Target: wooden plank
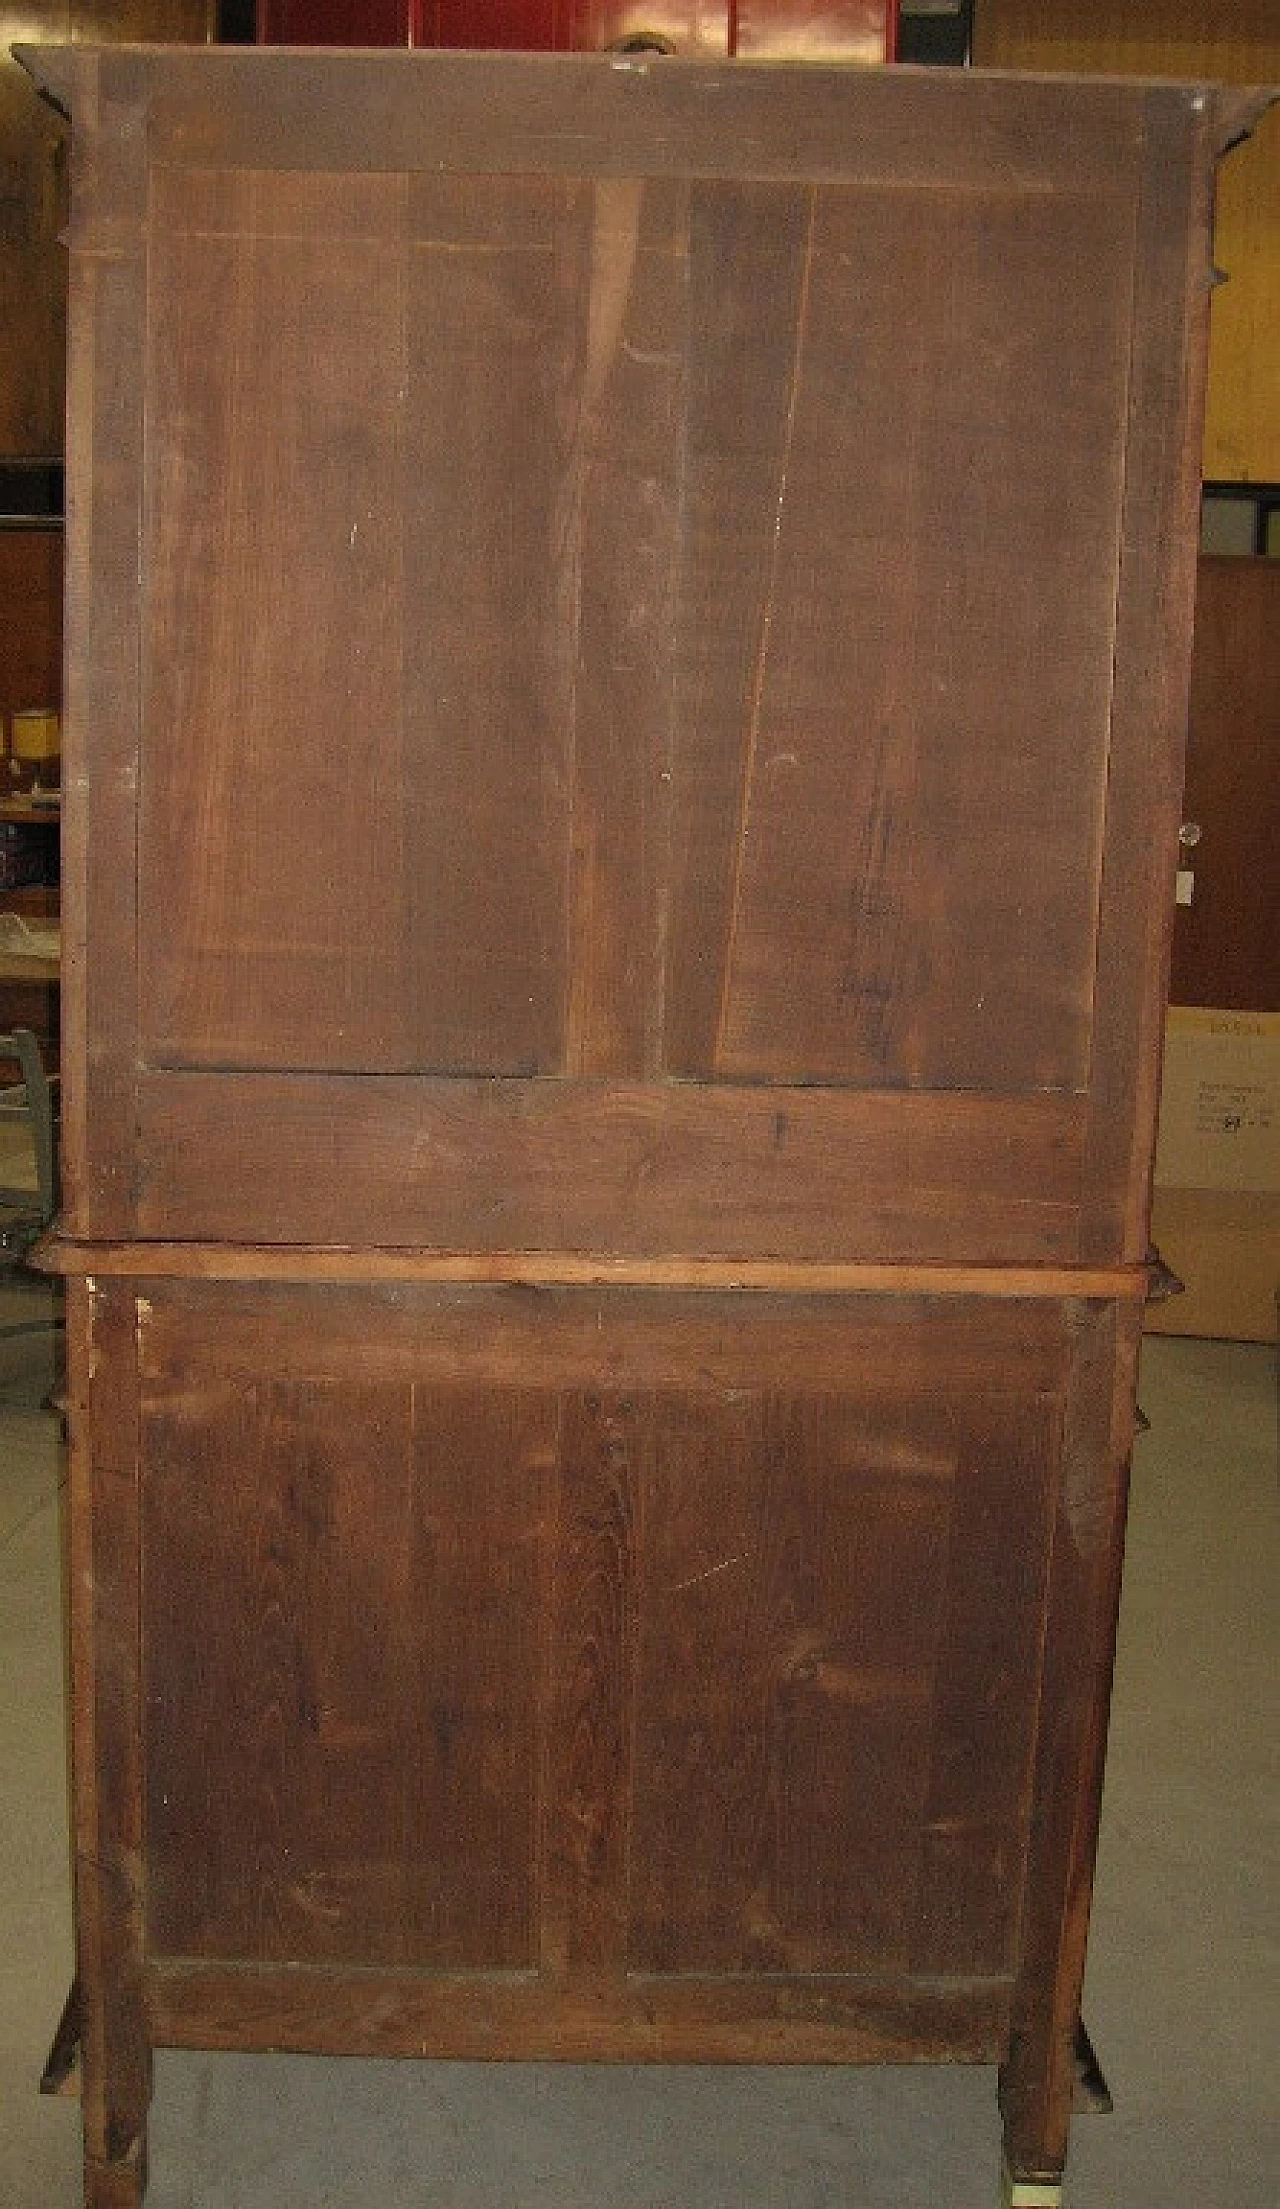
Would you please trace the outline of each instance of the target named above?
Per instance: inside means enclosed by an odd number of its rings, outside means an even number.
[[[71,1087],[62,1129],[65,1217],[82,1230],[110,1235],[123,1229],[129,1208],[137,1022],[136,792],[139,703],[139,538],[144,394],[137,370],[146,323],[141,233],[146,205],[145,148],[139,110],[97,95],[94,62],[80,65],[84,90],[73,171],[73,212],[92,204],[112,237],[112,250],[105,256],[71,248],[70,292],[75,331],[68,368],[67,637],[63,742],[63,1045]],[[90,869],[87,830],[92,812],[96,861]]]
[[[1078,175],[1082,152],[1135,104],[1131,88],[1099,82],[1064,98],[1060,84],[969,76],[960,84],[939,70],[857,71],[836,65],[777,71],[688,59],[674,72],[649,57],[538,56],[457,53],[286,55],[227,48],[167,63],[152,102],[157,157],[198,165],[400,171],[419,167],[603,175],[676,174],[765,178],[844,174],[855,157],[860,173],[897,185],[1042,191]],[[24,51],[64,104],[76,101],[75,57],[52,50]],[[132,58],[106,57],[105,65],[125,76]],[[1172,86],[1160,96],[1177,106],[1187,94]]]
[[[618,1255],[753,1256],[975,1263],[1074,1262],[1082,1101],[1047,1095],[997,1101],[959,1094],[936,1098],[722,1085],[365,1079],[150,1073],[139,1077],[139,1185],[133,1231],[144,1237],[495,1249],[583,1249]],[[75,1232],[93,1237],[94,1224],[74,1218]]]
[[[289,1971],[167,1962],[149,1973],[148,1991],[158,2043],[182,2046],[496,2059],[786,2062],[884,2062],[921,2059],[991,2061],[1002,2047],[1008,2004],[1006,1981],[938,1988],[870,1984],[841,1976],[811,1979],[636,1981],[623,1986],[570,1989],[490,1975],[351,1973],[302,1969]]]
[[[148,1843],[152,1880],[150,1951],[237,1959],[504,1968],[530,1961],[536,1667],[532,1661],[540,1482],[550,1459],[544,1416],[511,1394],[493,1401],[414,1389],[408,1372],[376,1380],[334,1379],[321,1360],[306,1377],[281,1378],[264,1333],[255,1377],[246,1385],[202,1373],[198,1345],[173,1385],[144,1396]]]
[[[405,915],[407,904],[401,632],[406,336],[403,254],[405,180],[366,177],[354,190],[327,178],[194,178],[154,171],[149,254],[148,439],[142,651],[146,682],[139,839],[143,936],[140,988],[143,1051],[163,1063],[344,1066],[407,1064]]]
[[[841,1400],[764,1396],[753,1390],[722,1407],[661,1407],[645,1508],[629,1953],[632,1969],[650,1973],[905,1974],[929,1760],[930,1717],[955,1463],[948,1411],[868,1404],[860,1389]]]
[[[1105,188],[1083,148],[1081,182],[1044,200],[939,192],[908,243],[895,195],[861,184],[818,191],[790,397],[784,478],[775,504],[769,606],[739,805],[740,854],[715,1068],[722,1076],[1002,1093],[1082,1089],[1087,1081],[1112,658],[1136,140],[1134,129],[1109,137]]]
[[[656,1075],[663,1065],[663,976],[676,728],[672,633],[679,586],[677,567],[684,491],[688,262],[687,188],[616,177],[582,198],[582,230],[563,253],[559,281],[578,308],[580,343],[568,452],[557,500],[556,545],[564,563],[560,615],[575,637],[568,902],[568,971],[563,1068],[572,1075]]]
[[[418,1678],[405,1717],[416,1740],[407,1842],[412,1856],[408,1954],[441,1966],[512,1970],[536,1963],[535,1882],[541,1737],[546,1727],[539,1661],[539,1604],[546,1578],[550,1494],[557,1446],[556,1406],[548,1390],[485,1396],[473,1390],[414,1388],[416,1568],[410,1616],[420,1641]]]
[[[1101,1309],[1082,1330],[1066,1408],[1060,1481],[1055,1503],[1051,1562],[1045,1603],[1040,1725],[1031,1798],[1028,1883],[1009,2050],[1000,2079],[1007,2160],[1015,2176],[1031,2179],[1061,2173],[1074,2086],[1073,2038],[1079,2011],[1094,1864],[1123,1548],[1141,1314]]]
[[[690,375],[684,432],[686,489],[675,661],[675,739],[671,764],[673,831],[663,1029],[665,1068],[686,1077],[713,1073],[735,881],[745,748],[756,708],[787,421],[787,404],[810,218],[809,194],[801,186],[724,183],[698,185],[691,197],[689,288]]]
[[[492,1073],[556,1071],[563,1061],[568,786],[571,772],[573,572],[560,508],[575,390],[576,303],[559,297],[553,276],[559,240],[575,223],[575,187],[544,179],[478,178],[469,197],[455,179],[425,175],[411,180],[413,253],[407,275],[408,398],[404,424],[404,787],[394,794],[404,809],[407,898],[401,918],[409,950],[412,1008],[407,1065]]]
[[[1062,1435],[1061,1394],[1044,1394],[1012,1404],[980,1399],[975,1390],[954,1416],[958,1469],[953,1491],[943,1629],[935,1671],[930,1774],[923,1809],[923,1850],[912,1914],[911,1969],[927,1976],[1006,1971],[1014,1968],[1022,1900],[1027,1891],[1028,1822],[1040,1676],[1045,1591]]]
[[[78,1244],[54,1235],[39,1245],[31,1261],[40,1272],[71,1277],[92,1273],[148,1280],[457,1284],[528,1287],[645,1287],[684,1291],[724,1291],[802,1296],[858,1295],[955,1296],[1025,1300],[1089,1299],[1146,1301],[1150,1292],[1151,1266],[1118,1269],[924,1266],[694,1259],[617,1259],[586,1253],[439,1253],[379,1248],[350,1250],[296,1246],[171,1243]]]
[[[138,1409],[134,1298],[125,1284],[86,1282],[68,1289],[70,1480],[70,1561],[74,1860],[85,2154],[92,2176],[89,2201],[136,2209],[145,2180],[147,2111],[151,2087],[150,2039],[143,1982],[145,1890],[141,1746]]]
[[[150,1877],[149,1951],[263,1959],[405,1962],[407,1889],[414,1851],[405,1776],[413,1745],[412,1464],[409,1392],[273,1379],[268,1359],[248,1389],[172,1391],[160,1407],[143,1398],[147,1824]]]
[[[749,1386],[790,1394],[852,1390],[870,1404],[961,1394],[980,1372],[985,1395],[1012,1402],[1059,1389],[1072,1329],[1072,1307],[1046,1302],[1020,1304],[969,1299],[722,1297],[664,1291],[372,1287],[139,1283],[147,1308],[141,1344],[148,1403],[196,1401],[205,1385],[231,1396],[263,1372],[264,1329],[269,1330],[272,1375],[282,1383],[320,1378],[345,1385],[401,1382],[411,1372],[420,1387],[467,1386],[523,1390],[549,1385],[568,1391],[674,1390],[713,1397]]]
[[[547,1591],[544,1629],[546,1678],[543,1756],[539,1964],[550,1978],[580,1984],[618,1978],[625,1961],[640,1516],[650,1437],[647,1414],[631,1397],[596,1392],[564,1398],[560,1436],[553,1581]]]
[[[1156,91],[1148,92],[1134,306],[1106,830],[1098,925],[1095,1028],[1079,1256],[1087,1262],[1135,1260],[1146,1251],[1162,1034],[1174,905],[1170,886],[1176,861],[1189,685],[1199,491],[1198,434],[1206,358],[1213,147],[1211,102],[1173,110]]]

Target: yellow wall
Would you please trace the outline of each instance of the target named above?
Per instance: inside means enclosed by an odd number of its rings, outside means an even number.
[[[1280,482],[1280,110],[1277,106],[1263,119],[1250,142],[1231,155],[1220,171],[1215,259],[1231,280],[1214,294],[1204,466],[1208,478]],[[1207,78],[1280,87],[1280,0],[975,0],[974,59],[980,66]]]

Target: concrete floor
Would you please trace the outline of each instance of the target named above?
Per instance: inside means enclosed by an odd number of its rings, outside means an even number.
[[[1142,1393],[1154,1430],[1139,1446],[1086,2016],[1117,2099],[1116,2115],[1076,2121],[1066,2196],[1071,2209],[1272,2209],[1280,2202],[1277,1701],[1280,1666],[1275,1351],[1160,1339],[1146,1347]],[[830,2072],[451,2066],[166,2055],[157,2061],[149,2209],[604,2209],[995,2209],[998,2146],[991,2071]],[[37,1349],[0,1344],[0,2203],[7,2209],[71,2209],[78,2199],[78,2108],[36,2097],[35,2082],[70,1973],[64,1806],[57,1431],[39,1404],[47,1376]]]

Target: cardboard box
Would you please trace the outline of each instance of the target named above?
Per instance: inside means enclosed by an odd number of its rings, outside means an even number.
[[[1151,1234],[1168,1266],[1186,1283],[1186,1294],[1148,1310],[1147,1331],[1265,1341],[1275,1340],[1280,1282],[1280,1015],[1171,1007],[1168,1016]]]

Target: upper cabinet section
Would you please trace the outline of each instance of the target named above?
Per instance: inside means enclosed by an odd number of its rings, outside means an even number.
[[[726,1187],[734,1180],[731,1096],[787,1092],[841,1182],[823,1246],[873,1255],[849,1208],[861,1100],[877,1114],[911,1100],[921,1150],[914,1166],[960,1200],[983,1144],[1022,1179],[1018,1232],[924,1227],[906,1255],[1113,1257],[1139,1238],[1178,804],[1215,113],[1196,90],[618,59],[261,53],[78,58],[63,85],[81,126],[72,228],[75,535],[69,753],[80,759],[89,1074],[81,1185],[136,1231],[233,1233],[230,1212],[183,1198],[186,1131],[223,1109],[277,1140],[306,1083],[332,1082],[332,1112],[423,1111],[447,1091],[455,1127],[493,1127],[494,1098],[527,1090],[520,1113],[578,1115],[579,1139],[617,1173],[635,1115],[583,1135],[584,1084],[630,1085],[653,1132],[645,1170],[656,1189],[669,1161],[676,1093],[700,1088],[731,1116],[716,1136]],[[110,1168],[108,1129],[165,1131],[168,1181],[155,1162]],[[780,1195],[770,1235],[807,1255],[811,1232]],[[335,1217],[286,1208],[279,1233],[326,1240]],[[412,1241],[469,1223],[408,1201]],[[572,1234],[572,1220],[510,1213],[504,1232]]]

